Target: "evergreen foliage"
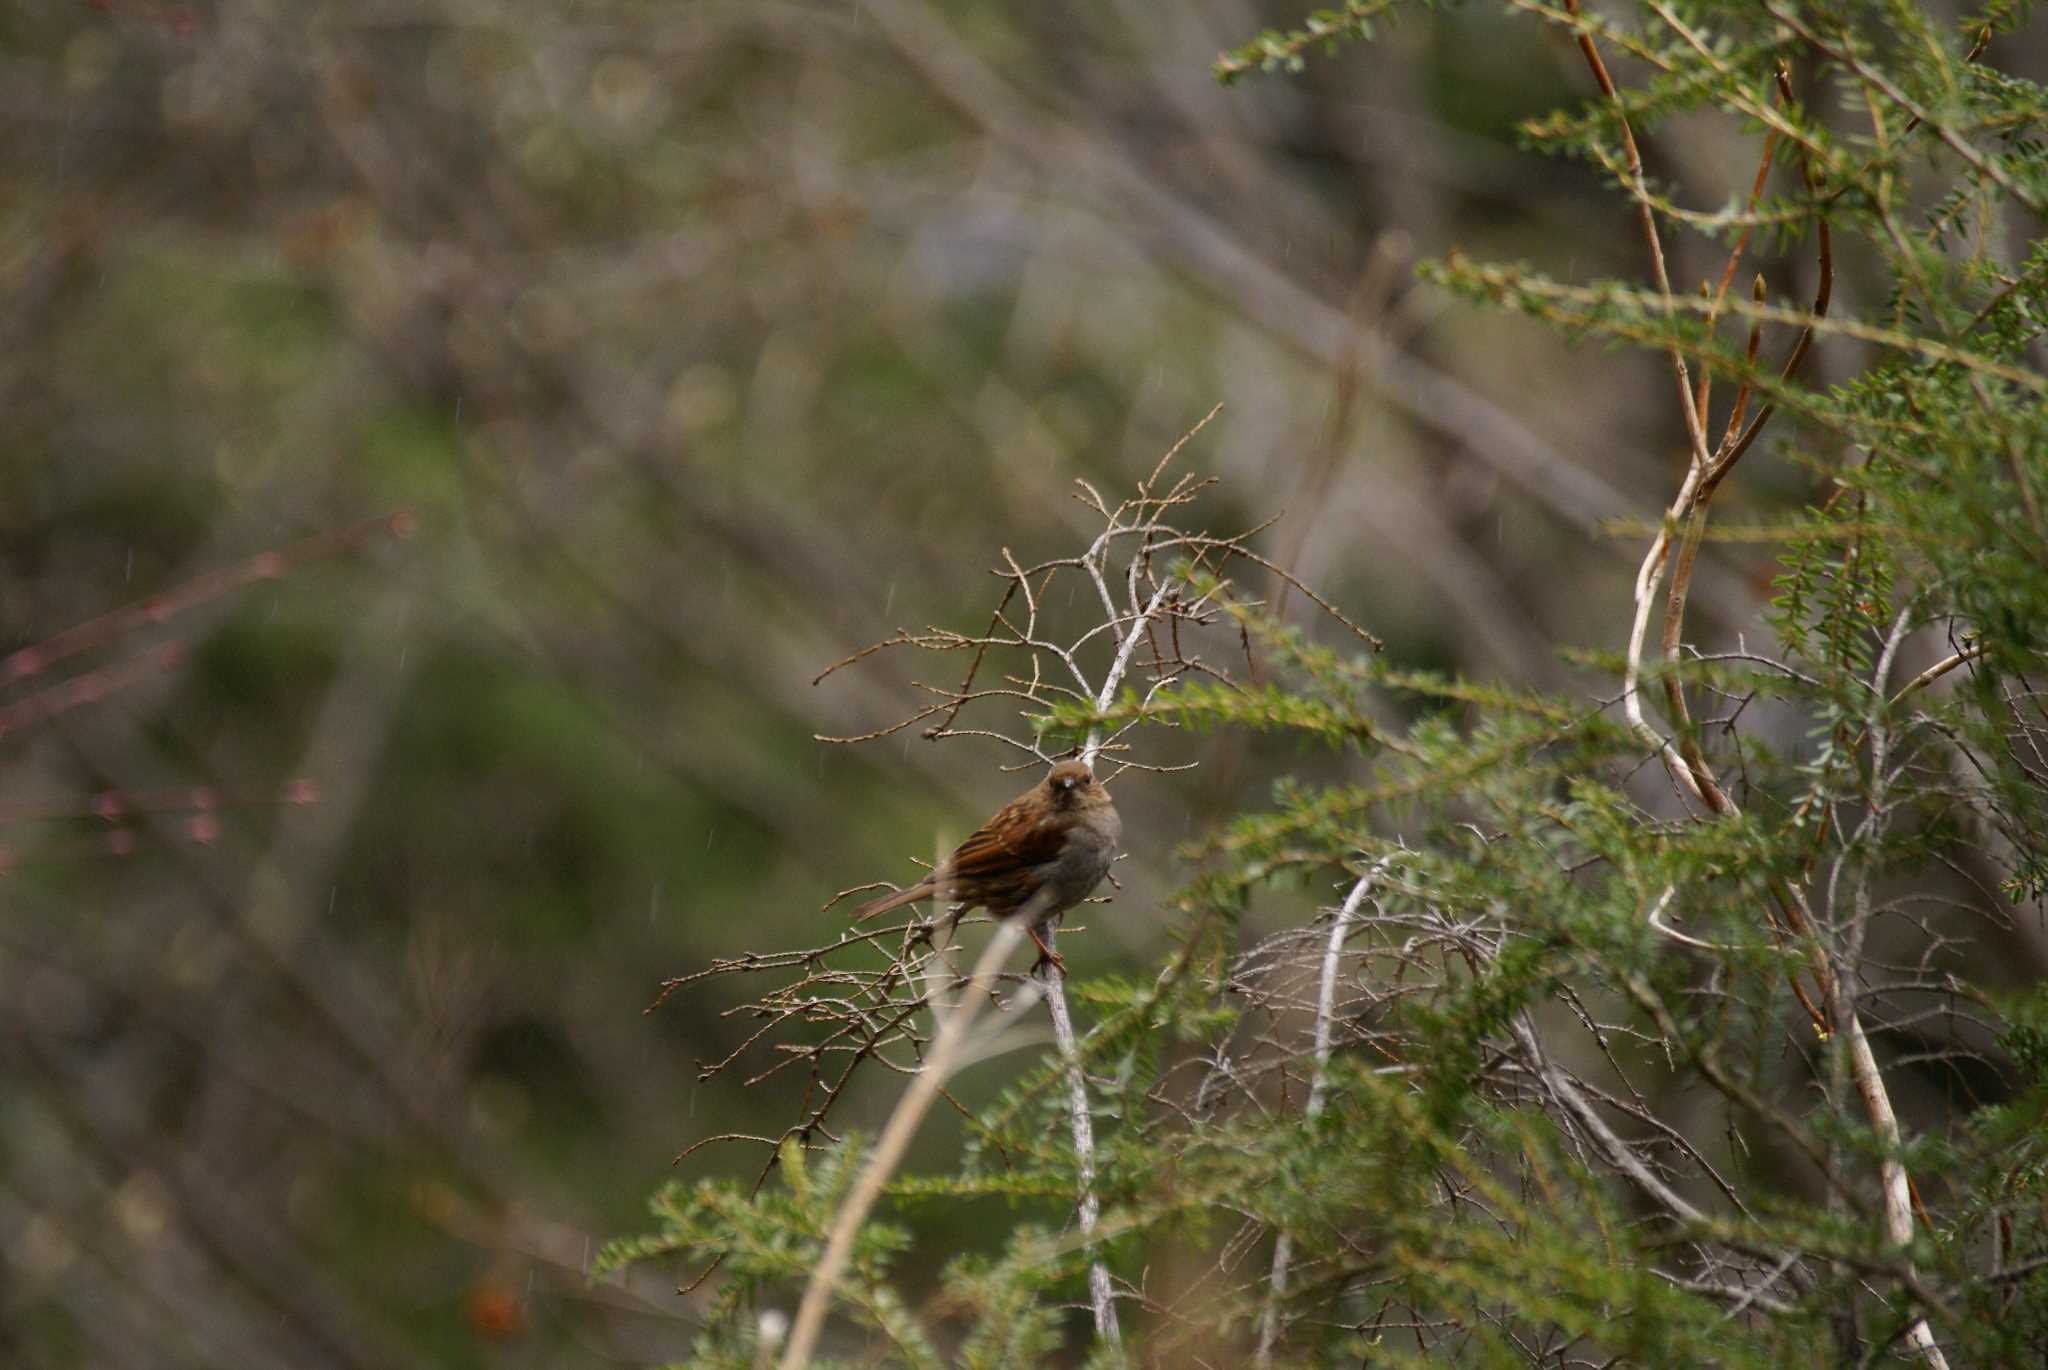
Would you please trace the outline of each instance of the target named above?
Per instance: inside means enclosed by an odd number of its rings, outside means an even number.
[[[1089,1016],[1077,1050],[1095,1114],[1102,1245],[1125,1311],[1122,1343],[1089,1337],[1079,1317],[1090,1256],[1068,1222],[1083,1182],[1065,1124],[1067,1063],[1048,1055],[972,1116],[957,1167],[895,1180],[896,1223],[928,1204],[1006,1201],[1015,1223],[993,1253],[951,1259],[936,1298],[911,1305],[899,1226],[872,1224],[839,1301],[846,1363],[1037,1367],[1079,1343],[1096,1364],[2019,1365],[2048,1352],[2048,1214],[2040,1187],[2048,1125],[2048,996],[1973,954],[1973,929],[2039,919],[2048,885],[2048,712],[2037,684],[2048,648],[2048,380],[2041,363],[2048,318],[2048,94],[1995,68],[1995,43],[2030,7],[1998,4],[1951,26],[1914,3],[1646,2],[1602,17],[1570,3],[1514,2],[1615,67],[1617,91],[1527,124],[1530,146],[1596,165],[1657,234],[1710,233],[1732,250],[1720,282],[1559,281],[1529,268],[1446,255],[1428,274],[1476,303],[1670,358],[1695,421],[1633,605],[1638,641],[1583,698],[1434,675],[1285,626],[1221,565],[1178,568],[1258,668],[1032,712],[1042,747],[1179,728],[1297,737],[1343,775],[1291,785],[1183,852],[1198,870],[1176,897],[1183,940],[1152,978],[1075,985]],[[762,1310],[789,1306],[858,1152],[806,1136],[756,1193],[723,1184],[658,1194],[654,1235],[615,1243],[605,1267],[674,1256],[723,1261],[699,1365],[759,1364]],[[1751,193],[1699,210],[1643,171],[1636,144],[1706,111],[1754,131],[1764,166]],[[1773,541],[1781,563],[1764,615],[1736,642],[1689,646],[1684,599],[1696,552],[1718,532]],[[1710,501],[1751,469],[1740,461],[1795,463],[1823,492],[1796,521],[1716,530]],[[1227,54],[1220,75],[1287,68],[1340,39],[1367,39],[1399,6],[1355,3]],[[1352,897],[1311,925],[1254,938],[1241,919],[1256,891],[1284,882]],[[1828,307],[1834,273],[1855,269],[1884,309],[1860,318]],[[1731,288],[1749,248],[1770,244],[1779,278]],[[1802,364],[1824,349],[1845,381],[1823,385]],[[1910,1192],[1904,1235],[1887,1200]]]

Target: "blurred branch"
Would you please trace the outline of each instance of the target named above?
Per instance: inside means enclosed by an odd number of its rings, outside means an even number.
[[[278,579],[300,566],[353,551],[381,537],[407,538],[416,528],[412,514],[402,511],[319,534],[282,548],[265,551],[232,566],[198,576],[181,585],[106,614],[0,658],[0,688],[36,674],[69,657],[169,619],[256,582]]]
[[[1635,503],[1457,378],[1391,346],[1377,331],[1360,336],[1344,313],[1277,270],[1215,218],[1176,194],[1110,134],[1038,111],[1023,93],[975,56],[929,8],[915,0],[877,0],[865,7],[904,61],[942,96],[1005,147],[1053,171],[1064,184],[1079,176],[1135,210],[1139,225],[1186,266],[1197,287],[1218,293],[1251,322],[1326,366],[1342,366],[1347,349],[1355,347],[1361,374],[1372,379],[1377,394],[1420,426],[1453,437],[1462,452],[1492,469],[1567,525],[1596,536],[1603,520],[1640,512]],[[1734,623],[1751,617],[1756,596],[1730,574],[1703,567],[1701,591],[1715,612]]]
[[[808,1365],[839,1280],[850,1257],[856,1236],[890,1175],[896,1170],[920,1122],[952,1071],[966,1041],[966,1035],[994,983],[998,968],[1020,941],[1024,930],[1015,921],[1001,922],[975,965],[958,1001],[943,1018],[929,1052],[912,1083],[893,1110],[863,1170],[833,1219],[822,1257],[803,1296],[779,1365],[781,1370],[801,1370]]]

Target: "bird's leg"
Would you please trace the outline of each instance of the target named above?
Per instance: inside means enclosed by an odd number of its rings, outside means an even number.
[[[1038,924],[1028,927],[1028,934],[1040,953],[1040,957],[1033,965],[1031,973],[1035,977],[1041,969],[1048,964],[1053,965],[1064,979],[1066,975],[1066,969],[1063,957],[1042,938]],[[1048,932],[1051,925],[1047,924]]]
[[[957,903],[950,908],[944,920],[944,930],[949,946],[957,934],[957,929],[966,914],[972,906],[964,903]],[[935,925],[938,919],[933,919]]]

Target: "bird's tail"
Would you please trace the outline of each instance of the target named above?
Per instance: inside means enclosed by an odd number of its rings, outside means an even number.
[[[866,902],[854,909],[850,915],[851,921],[862,921],[908,904],[928,898],[934,893],[934,888],[929,881],[922,881],[913,886]]]

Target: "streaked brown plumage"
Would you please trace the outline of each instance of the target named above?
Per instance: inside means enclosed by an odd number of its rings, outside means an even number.
[[[865,919],[926,898],[959,905],[947,922],[949,931],[969,908],[982,907],[999,919],[1022,918],[1043,955],[1065,970],[1061,959],[1039,936],[1038,929],[1086,897],[1108,871],[1121,835],[1120,820],[1109,796],[1084,763],[1069,760],[1055,765],[1042,781],[1010,803],[972,834],[926,878],[908,888],[868,901],[853,911],[853,919]]]

